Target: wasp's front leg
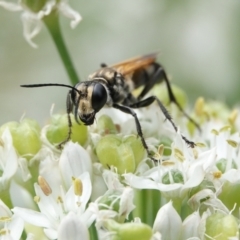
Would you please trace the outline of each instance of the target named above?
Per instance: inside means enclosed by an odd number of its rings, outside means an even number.
[[[66,105],[67,112],[68,124],[68,134],[65,140],[63,141],[59,144],[58,143],[58,148],[61,149],[63,148],[63,145],[69,141],[71,137],[72,131],[72,122],[70,114],[72,113],[73,107],[73,103],[71,99],[71,95],[72,91],[70,90],[67,96]]]

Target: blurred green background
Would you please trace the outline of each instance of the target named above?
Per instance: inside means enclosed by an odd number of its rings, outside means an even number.
[[[240,27],[240,1],[234,0],[180,0],[176,1],[162,0],[87,0],[70,0],[70,5],[82,15],[83,19],[74,31],[70,28],[68,19],[61,17],[61,23],[65,40],[78,73],[82,80],[86,79],[89,74],[99,68],[99,64],[103,62],[110,64],[132,57],[155,51],[160,51],[159,60],[165,68],[172,81],[184,89],[193,103],[198,96],[203,96],[208,99],[218,99],[232,105],[239,103],[240,71]],[[25,111],[27,117],[35,118],[42,124],[48,119],[51,104],[55,102],[55,112],[65,111],[65,103],[68,89],[62,88],[46,88],[24,89],[19,87],[20,84],[45,83],[62,83],[69,84],[69,80],[47,29],[43,27],[42,31],[33,41],[39,45],[38,49],[31,48],[24,39],[22,35],[22,24],[20,18],[21,12],[13,13],[0,8],[0,124],[13,120],[19,120]]]

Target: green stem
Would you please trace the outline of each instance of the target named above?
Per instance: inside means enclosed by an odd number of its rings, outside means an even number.
[[[92,240],[98,240],[98,237],[95,225],[95,223],[94,223],[90,226],[89,230],[90,238]]]
[[[61,28],[59,22],[59,15],[57,11],[52,11],[51,14],[43,18],[43,20],[49,31],[56,46],[60,56],[62,60],[68,75],[72,84],[74,85],[78,83],[80,79],[78,78],[77,73],[74,67],[68,51],[65,44],[61,31]]]

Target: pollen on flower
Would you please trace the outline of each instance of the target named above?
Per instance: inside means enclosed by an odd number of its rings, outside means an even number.
[[[11,218],[7,216],[3,217],[5,216],[1,217],[0,218],[0,222],[10,222],[11,220]]]
[[[45,195],[48,196],[52,193],[52,189],[51,188],[45,179],[46,178],[44,178],[41,176],[38,177],[38,182],[40,187]]]
[[[199,97],[196,101],[195,106],[194,110],[195,108],[195,113],[199,116],[201,116],[203,114],[204,110],[204,106],[205,102],[203,97]]]
[[[2,139],[0,137],[0,146],[4,147],[4,143]]]
[[[214,178],[218,179],[222,176],[222,172],[221,171],[217,171],[213,173]]]
[[[158,153],[161,157],[163,155],[164,151],[164,145],[162,144],[160,144],[158,148]]]
[[[57,202],[62,204],[63,203],[63,199],[59,196],[57,198]]]
[[[175,165],[175,163],[171,161],[167,160],[161,163],[163,164],[161,165],[166,166],[170,166]]]
[[[227,125],[223,127],[218,131],[221,132],[226,132],[231,130],[231,126]]]
[[[75,179],[73,183],[74,188],[74,192],[76,196],[81,196],[83,191],[83,185],[81,180],[79,179]]]
[[[238,114],[238,110],[236,109],[234,109],[230,114],[230,116],[228,118],[229,123],[232,125],[234,124],[237,118]]]
[[[8,235],[10,232],[10,230],[8,229],[4,229],[4,228],[0,230],[0,236]]]
[[[176,148],[174,148],[174,155],[179,161],[183,162],[185,159],[185,158],[182,151],[180,149]]]
[[[198,142],[196,143],[195,143],[197,147],[203,148],[207,146],[206,145],[205,143]]]
[[[35,196],[34,198],[34,202],[39,203],[40,201],[40,197],[39,196]]]
[[[195,147],[193,150],[194,159],[197,159],[198,157],[198,152]]]
[[[239,145],[238,144],[236,141],[229,139],[226,140],[228,144],[235,148]]]
[[[211,132],[212,133],[215,135],[219,135],[219,133],[216,129],[212,129]]]

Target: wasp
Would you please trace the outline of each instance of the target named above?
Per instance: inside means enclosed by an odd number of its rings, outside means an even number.
[[[104,107],[112,107],[132,116],[135,120],[137,132],[141,140],[143,146],[150,157],[150,152],[143,135],[140,123],[136,113],[133,109],[136,109],[148,106],[155,102],[157,103],[160,109],[166,118],[172,125],[176,132],[178,130],[170,115],[160,100],[155,96],[151,96],[144,98],[146,94],[150,91],[155,84],[160,83],[164,81],[166,84],[170,102],[174,103],[186,117],[198,127],[197,123],[186,114],[177,101],[174,95],[167,75],[164,69],[160,64],[156,62],[157,53],[152,53],[143,56],[137,57],[131,59],[108,67],[106,64],[101,64],[101,68],[89,76],[86,81],[80,82],[73,86],[62,84],[53,83],[39,84],[21,85],[21,87],[33,88],[38,87],[57,86],[66,87],[72,89],[68,92],[67,99],[67,110],[69,130],[67,138],[63,143],[67,142],[70,138],[71,134],[72,121],[71,123],[70,113],[73,112],[76,121],[80,124],[80,120],[86,125],[92,125],[94,122],[96,113],[100,111]],[[131,92],[142,85],[143,89],[136,98]],[[193,148],[196,144],[182,135],[182,137],[189,146]]]

